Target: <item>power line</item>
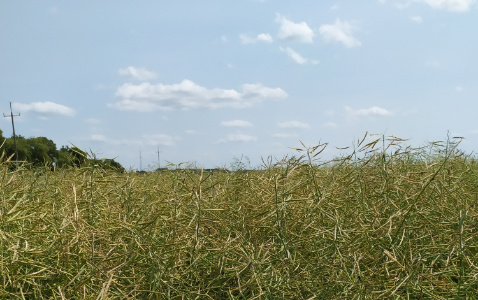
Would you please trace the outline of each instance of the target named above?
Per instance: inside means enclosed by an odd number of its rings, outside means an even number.
[[[10,104],[10,111],[11,111],[10,115],[6,115],[4,114],[3,113],[4,117],[11,117],[13,132],[14,141],[15,153],[15,158],[17,162],[19,160],[18,155],[18,150],[16,141],[16,137],[14,123],[14,117],[16,116],[20,116],[20,113],[14,115],[12,111],[11,101]]]

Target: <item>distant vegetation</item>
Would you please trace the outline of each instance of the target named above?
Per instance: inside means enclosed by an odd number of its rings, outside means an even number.
[[[418,149],[405,146],[401,140],[393,137],[358,141],[349,154],[331,161],[320,160],[321,152],[327,145],[297,149],[298,155],[277,161],[265,158],[263,165],[255,170],[233,170],[163,169],[157,173],[114,172],[95,163],[45,172],[45,167],[10,169],[11,163],[5,154],[0,162],[0,298],[7,299],[478,299],[478,164],[475,158],[458,151],[458,140],[431,143]]]
[[[77,147],[63,146],[58,150],[56,144],[51,140],[45,137],[36,137],[26,138],[22,136],[17,136],[16,141],[18,152],[18,161],[26,163],[33,167],[46,166],[51,166],[52,168],[77,167],[85,166],[89,164],[94,164],[101,165],[102,167],[124,171],[123,167],[113,159],[99,159],[92,157],[86,152]],[[0,142],[1,148],[5,156],[15,160],[15,142],[13,137],[9,138],[4,138],[0,129]]]

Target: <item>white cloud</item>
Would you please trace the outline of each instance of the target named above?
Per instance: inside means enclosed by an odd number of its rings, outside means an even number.
[[[101,123],[101,120],[93,118],[89,118],[89,119],[84,120],[84,122],[92,125],[97,125]]]
[[[58,7],[54,6],[51,7],[46,11],[50,14],[55,15],[59,13],[59,11]]]
[[[155,146],[159,145],[166,146],[174,146],[179,139],[180,141],[180,137],[175,137],[164,134],[154,134],[152,135],[143,135],[142,137],[146,140],[146,144]]]
[[[393,114],[389,111],[383,108],[376,106],[375,106],[368,108],[357,109],[355,110],[348,106],[345,107],[347,114],[351,117],[367,117],[384,116],[388,116]]]
[[[259,34],[255,37],[251,37],[245,34],[241,34],[240,37],[241,42],[244,44],[253,44],[261,42],[264,43],[272,43],[273,41],[273,39],[271,35],[267,33],[265,34]]]
[[[137,68],[132,66],[128,66],[130,67],[119,69],[118,71],[119,75],[126,76],[127,76],[135,80],[144,81],[153,79],[157,78],[157,74],[144,68]]]
[[[310,60],[306,58],[305,58],[300,54],[291,48],[289,47],[284,48],[280,47],[280,50],[288,55],[292,60],[298,64],[306,64],[310,63],[313,64],[317,64],[320,63],[316,60]]]
[[[139,141],[137,141],[129,139],[123,139],[119,140],[111,139],[101,134],[91,134],[89,138],[91,141],[104,143],[112,145],[139,145],[142,143]]]
[[[242,120],[233,120],[231,121],[225,121],[221,122],[221,125],[227,127],[250,127],[254,126],[250,122]]]
[[[435,68],[439,68],[443,65],[439,62],[434,60],[428,60],[425,62],[425,66],[428,67]]]
[[[306,123],[298,121],[288,121],[284,122],[278,123],[278,127],[281,128],[295,128],[306,129],[310,128],[310,125]]]
[[[421,23],[423,22],[423,18],[421,16],[417,15],[418,16],[410,16],[410,20],[411,20],[416,23]]]
[[[90,137],[91,140],[94,141],[104,142],[108,142],[108,140],[104,135],[98,134],[92,134]]]
[[[25,104],[27,103],[13,103],[14,109],[20,112],[32,112],[37,113],[43,115],[52,115],[71,116],[75,116],[75,111],[71,108],[63,105],[48,101],[44,102],[36,102]]]
[[[343,22],[337,19],[334,24],[327,24],[320,26],[319,31],[321,35],[326,42],[337,42],[342,43],[345,47],[350,48],[357,47],[361,46],[361,42],[353,36],[353,32],[355,28],[349,23],[345,21]]]
[[[278,134],[274,134],[273,137],[278,138],[296,138],[299,136],[296,134],[280,133],[276,133]]]
[[[315,34],[311,28],[304,22],[299,23],[295,23],[282,16],[278,13],[275,21],[281,24],[280,26],[278,35],[280,39],[287,40],[295,40],[306,43],[312,43]]]
[[[126,139],[112,139],[105,136],[101,134],[92,134],[89,139],[92,141],[104,143],[112,145],[150,145],[155,146],[159,145],[166,146],[173,146],[182,138],[178,137],[175,137],[164,134],[142,135],[142,140]]]
[[[439,9],[457,12],[465,12],[469,11],[476,1],[474,0],[413,0],[416,2],[424,3],[435,9]]]
[[[334,128],[336,128],[338,125],[336,123],[332,122],[327,122],[325,125],[325,127]]]
[[[238,142],[250,142],[257,141],[257,137],[240,133],[234,133],[236,134],[231,134],[227,135],[227,137],[218,141],[218,143]]]
[[[137,84],[126,83],[119,87],[116,92],[116,97],[121,98],[120,101],[108,106],[122,110],[131,110],[143,112],[151,111],[160,109],[167,110],[177,109],[184,110],[207,108],[213,109],[223,107],[241,108],[253,106],[266,99],[280,99],[287,98],[288,94],[283,89],[266,87],[261,84],[243,84],[241,90],[214,88],[210,89],[199,85],[189,80],[183,80],[181,83],[171,85],[143,83]]]

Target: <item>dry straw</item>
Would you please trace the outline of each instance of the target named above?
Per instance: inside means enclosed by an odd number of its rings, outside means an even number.
[[[183,299],[473,299],[478,296],[478,167],[475,159],[457,149],[459,140],[453,139],[413,149],[396,137],[367,137],[356,142],[351,154],[329,161],[320,161],[320,153],[327,145],[298,149],[299,156],[276,161],[268,159],[257,170],[213,170],[178,169],[144,174],[114,172],[94,166],[51,171],[46,168],[13,167],[9,159],[2,155],[0,170],[0,213],[1,299],[132,299],[136,298]]]

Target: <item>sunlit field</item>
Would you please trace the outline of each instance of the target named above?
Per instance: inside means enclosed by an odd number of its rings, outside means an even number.
[[[360,299],[476,299],[478,292],[478,164],[474,157],[459,151],[459,139],[431,143],[419,148],[410,148],[401,139],[380,137],[376,140],[356,141],[348,154],[330,161],[323,161],[320,154],[326,145],[297,149],[297,157],[286,157],[280,161],[264,158],[263,165],[247,171],[238,161],[230,170],[205,170],[176,167],[154,172],[141,173],[106,170],[93,164],[79,168],[58,169],[18,167],[7,157],[2,156],[0,168],[0,231],[1,279],[0,298],[13,299]]]

